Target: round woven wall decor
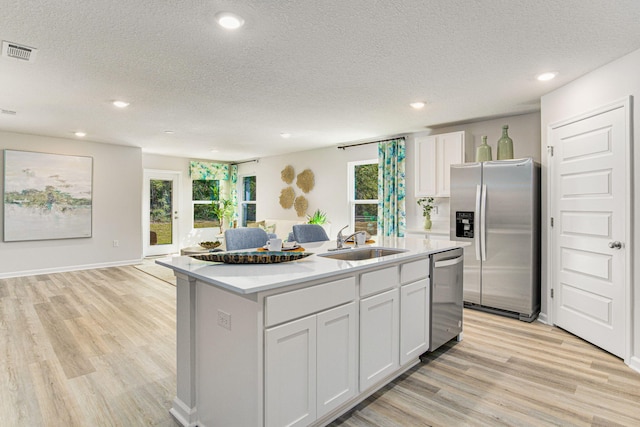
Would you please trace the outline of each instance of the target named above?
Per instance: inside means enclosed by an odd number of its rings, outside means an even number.
[[[294,207],[298,216],[301,217],[305,215],[308,207],[308,203],[307,199],[303,196],[298,196],[297,198],[296,196],[294,203]]]
[[[313,172],[309,169],[305,169],[304,171],[297,175],[297,179],[296,184],[304,193],[308,193],[309,191],[313,189],[315,183],[314,176]]]
[[[291,165],[287,165],[281,172],[281,178],[285,183],[290,184],[292,183],[295,175],[294,169]]]
[[[295,196],[295,192],[293,188],[290,186],[281,190],[279,201],[280,205],[285,209],[290,209],[293,205]]]

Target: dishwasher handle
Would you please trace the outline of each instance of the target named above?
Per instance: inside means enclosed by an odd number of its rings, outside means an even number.
[[[434,262],[434,268],[438,268],[450,266],[458,264],[462,262],[463,261],[463,257],[462,255],[460,256],[439,261]]]

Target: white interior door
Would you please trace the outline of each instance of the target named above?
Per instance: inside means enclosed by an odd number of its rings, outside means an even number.
[[[627,242],[629,242],[630,170],[629,165],[630,149],[628,101],[625,100],[594,113],[551,126],[549,140],[553,150],[551,161],[551,211],[555,223],[552,229],[552,282],[555,324],[620,357],[627,358],[630,288],[628,276]]]
[[[179,190],[180,172],[144,170],[143,232],[143,240],[144,256],[150,256],[171,254],[179,252],[178,237],[178,220]]]

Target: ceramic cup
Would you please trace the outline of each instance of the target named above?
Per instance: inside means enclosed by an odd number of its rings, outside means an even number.
[[[360,232],[356,234],[355,234],[354,238],[356,246],[364,245],[366,240],[366,236],[364,232]]]
[[[282,239],[274,238],[268,240],[266,244],[268,252],[269,251],[281,251],[282,249]]]

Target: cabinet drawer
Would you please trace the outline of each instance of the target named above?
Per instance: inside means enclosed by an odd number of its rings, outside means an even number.
[[[360,276],[360,296],[364,297],[390,289],[398,286],[398,266],[394,266],[374,271],[365,273]]]
[[[355,277],[349,277],[344,279],[334,281],[297,290],[267,297],[265,303],[265,326],[269,326],[311,314],[355,300]]]
[[[425,258],[420,260],[406,263],[401,265],[400,276],[400,280],[401,284],[405,284],[413,282],[428,277],[430,264],[429,263],[429,258]]]

